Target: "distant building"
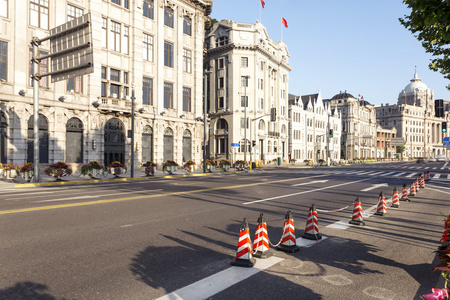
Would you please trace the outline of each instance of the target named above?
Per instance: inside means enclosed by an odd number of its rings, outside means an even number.
[[[171,158],[179,163],[191,159],[200,161],[202,157],[201,150],[203,123],[196,121],[197,116],[203,115],[203,60],[205,24],[209,24],[213,0],[117,1],[18,1],[2,1],[0,13],[0,144],[0,162],[18,164],[33,161],[33,95],[30,77],[30,42],[32,37],[44,38],[50,34],[50,29],[90,12],[92,17],[94,57],[94,73],[54,83],[46,76],[40,80],[39,94],[40,104],[39,110],[40,162],[45,164],[57,161],[78,164],[96,160],[106,164],[116,160],[129,165],[131,161],[131,147],[135,149],[135,163],[152,160],[160,163]],[[135,145],[131,145],[126,133],[131,129],[131,96],[134,88],[136,97]],[[40,74],[49,72],[49,59],[44,59],[40,65]],[[50,46],[48,41],[40,45],[40,55],[48,55]]]
[[[326,161],[327,157],[327,147],[329,147],[329,153],[328,157],[333,161],[339,161],[341,152],[341,136],[342,132],[341,117],[336,109],[324,104],[320,92],[316,94],[300,96],[289,94],[289,152],[292,158],[302,161],[309,160],[316,162],[321,159]],[[330,137],[330,130],[332,130],[332,137]]]
[[[209,146],[209,157],[216,159],[227,158],[233,160],[257,160],[261,159],[267,161],[280,158],[287,159],[288,155],[288,130],[289,122],[287,113],[289,73],[292,69],[289,63],[289,53],[286,45],[281,42],[275,42],[269,37],[265,27],[261,23],[249,24],[239,23],[228,20],[224,20],[215,24],[206,34],[205,42],[206,46],[205,68],[209,70],[207,89],[208,110],[211,121],[210,125]],[[272,109],[276,110],[276,117],[271,120]],[[248,142],[245,150],[245,138]],[[238,144],[240,147],[231,147]]]
[[[404,138],[405,143],[403,155],[407,157],[428,157],[438,155],[449,155],[450,151],[447,151],[443,145],[443,138],[449,136],[449,132],[443,134],[441,125],[443,121],[449,122],[448,100],[444,102],[444,106],[445,110],[443,119],[435,117],[435,105],[434,92],[422,81],[415,72],[414,77],[411,81],[399,94],[397,104],[393,105],[386,104],[376,107],[377,117],[377,123],[386,128],[396,127],[397,131],[397,136]]]
[[[391,129],[384,128],[380,125],[377,125],[377,153],[376,158],[394,158],[396,154],[396,146],[393,145],[392,140],[394,138],[396,138],[397,130],[395,127],[389,128]],[[400,153],[398,158],[402,158]]]
[[[360,100],[345,91],[346,92],[341,92],[330,99],[323,101],[332,108],[336,108],[341,117],[342,125],[341,152],[341,158],[345,160],[353,160],[361,158],[375,158],[377,149],[376,144],[376,118],[375,107],[365,100]]]

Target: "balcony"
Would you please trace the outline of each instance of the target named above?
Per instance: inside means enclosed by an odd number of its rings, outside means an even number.
[[[107,113],[131,114],[131,100],[125,99],[121,99],[110,97],[101,97],[97,98],[99,99],[97,103],[98,104],[97,108],[101,111]]]
[[[280,137],[280,133],[278,132],[269,131],[268,133],[269,137]]]

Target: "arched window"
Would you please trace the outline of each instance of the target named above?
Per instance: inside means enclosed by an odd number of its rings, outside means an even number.
[[[105,165],[108,165],[115,161],[118,161],[125,164],[125,136],[124,125],[122,121],[118,119],[114,118],[107,121],[105,125],[104,142],[104,159]]]
[[[0,112],[0,163],[6,164],[7,160],[7,125],[6,118],[3,112]]]
[[[77,118],[70,118],[66,124],[66,162],[71,163],[83,163],[83,123]]]
[[[48,122],[46,118],[41,113],[39,116],[39,163],[48,163],[49,153],[49,147],[48,126]],[[28,124],[27,157],[27,162],[34,162],[34,117],[33,115],[28,119]]]
[[[153,130],[151,126],[147,125],[143,127],[142,142],[142,161],[145,162],[149,161],[153,161]]]
[[[167,127],[164,131],[164,143],[163,160],[164,162],[168,160],[173,160],[173,131],[171,128]]]
[[[191,160],[191,133],[187,128],[183,133],[182,156],[183,162],[187,162],[187,161]]]

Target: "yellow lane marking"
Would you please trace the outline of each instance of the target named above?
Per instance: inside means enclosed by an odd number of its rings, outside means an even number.
[[[296,180],[302,180],[325,176],[327,175],[318,175],[302,178],[297,178],[278,180],[267,182],[263,182],[247,184],[215,188],[201,189],[190,191],[185,191],[168,193],[138,196],[132,197],[93,201],[74,203],[55,205],[19,209],[0,211],[0,215],[11,214],[26,212],[46,210],[62,208],[74,207],[81,206],[93,205],[126,201],[149,198],[154,198],[158,197],[179,195],[195,193],[199,193],[218,190],[233,189],[254,186],[271,184]]]

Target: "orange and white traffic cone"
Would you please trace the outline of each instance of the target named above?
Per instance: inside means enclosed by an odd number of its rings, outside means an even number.
[[[294,252],[299,251],[300,248],[296,245],[295,229],[294,225],[294,221],[291,214],[291,211],[288,211],[285,216],[284,228],[283,229],[282,238],[280,243],[281,244],[277,246],[277,250],[281,250],[281,251],[293,253]]]
[[[409,196],[415,196],[416,194],[415,186],[415,182],[413,180],[410,187],[410,191]]]
[[[263,217],[263,213],[261,213],[260,216],[257,221],[257,225],[253,246],[253,250],[256,251],[253,256],[260,258],[267,258],[271,256],[272,256],[272,254],[269,250],[269,241],[266,222],[265,222]]]
[[[406,185],[406,183],[404,183],[402,191],[402,194],[400,200],[403,201],[409,201],[408,194],[408,189]]]
[[[240,233],[238,247],[236,257],[232,260],[231,264],[234,266],[249,267],[253,267],[257,261],[252,257],[252,251],[248,225],[245,218],[244,219],[240,228]]]
[[[305,230],[304,235],[303,233],[302,238],[313,240],[320,240],[322,237],[319,233],[317,215],[316,209],[314,203],[311,207],[309,212]]]
[[[399,208],[400,205],[398,192],[396,186],[393,191],[392,203],[391,207],[394,208]]]
[[[352,216],[352,220],[348,223],[355,225],[365,225],[365,222],[363,221],[362,210],[361,202],[360,201],[358,196],[354,203],[354,208]]]
[[[425,176],[425,181],[429,181],[431,178],[430,172],[428,171],[426,171]]]
[[[417,177],[415,180],[415,185],[416,193],[420,192],[419,191],[419,180]]]
[[[377,213],[376,211],[375,215],[379,215],[384,216],[387,212],[386,204],[384,195],[382,191],[379,195],[379,199],[377,209]]]
[[[420,178],[419,187],[421,188],[425,188],[424,173],[423,175],[421,174]]]

